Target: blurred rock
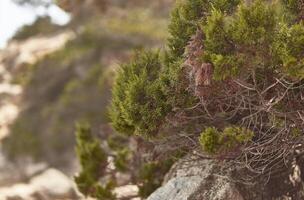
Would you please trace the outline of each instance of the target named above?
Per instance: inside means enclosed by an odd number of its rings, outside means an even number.
[[[0,188],[2,187],[6,187],[11,186],[17,183],[20,183],[28,181],[33,177],[44,172],[47,168],[48,170],[48,165],[45,163],[34,163],[32,159],[30,158],[24,158],[19,160],[14,163],[10,162],[2,153],[2,149],[0,147]]]
[[[132,179],[131,174],[121,173],[122,172],[117,172],[115,175],[115,176],[117,180],[117,185],[124,185],[128,184],[131,180]]]
[[[40,59],[49,54],[63,47],[66,43],[68,41],[74,38],[75,34],[71,31],[64,31],[50,36],[39,36],[33,37],[24,41],[11,41],[3,53],[3,62],[6,68],[10,70],[13,68],[14,70],[24,64],[34,64]]]
[[[78,199],[75,191],[74,186],[71,180],[61,172],[55,169],[49,169],[38,175],[34,177],[26,184],[25,183],[21,184],[16,184],[10,187],[0,188],[0,200],[11,199],[22,199],[29,200],[34,199],[32,200],[39,199],[67,199],[71,200],[74,199]]]
[[[117,198],[120,199],[130,199],[134,197],[137,197],[138,195],[139,189],[137,185],[126,185],[124,186],[123,186],[115,188],[114,193],[115,193]]]
[[[49,169],[40,175],[31,179],[30,184],[31,185],[39,191],[43,192],[43,193],[53,197],[61,198],[65,197],[69,197],[73,196],[74,193],[73,184],[70,179],[61,172],[55,169]]]

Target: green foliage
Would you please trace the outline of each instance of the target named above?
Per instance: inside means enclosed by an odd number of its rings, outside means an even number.
[[[286,13],[287,11],[290,16],[290,19],[293,21],[298,21],[303,20],[303,13],[304,9],[303,6],[303,2],[300,0],[281,0],[282,3],[285,9],[284,10]]]
[[[185,47],[190,38],[195,32],[197,27],[196,25],[196,21],[199,20],[203,12],[202,12],[201,8],[204,4],[203,3],[204,0],[200,0],[190,1],[187,0],[186,3],[176,6],[176,8],[172,11],[171,15],[171,19],[169,27],[169,30],[170,36],[168,40],[168,44],[172,58],[180,57],[184,54]]]
[[[292,136],[296,138],[302,135],[303,134],[299,128],[292,128],[291,131]]]
[[[206,62],[210,62],[214,67],[213,79],[218,80],[223,80],[231,77],[235,77],[241,74],[245,75],[252,70],[265,69],[278,70],[291,76],[297,78],[303,78],[303,61],[302,57],[303,47],[303,22],[291,25],[287,18],[284,17],[284,13],[279,10],[280,5],[271,4],[265,1],[260,0],[256,0],[249,4],[241,4],[234,14],[230,15],[218,9],[213,9],[210,15],[202,24],[202,28],[205,38],[203,42],[205,50],[203,57]]]
[[[303,58],[304,46],[304,27],[303,22],[294,22],[282,12],[285,6],[278,1],[255,0],[251,2],[215,0],[211,1],[197,0],[184,0],[179,3],[172,13],[169,28],[168,50],[162,58],[159,53],[145,52],[138,54],[131,63],[123,66],[119,71],[113,91],[113,96],[111,110],[111,119],[116,130],[127,135],[138,135],[150,138],[162,132],[185,132],[193,134],[193,130],[215,124],[212,118],[202,116],[202,113],[221,118],[231,112],[232,107],[224,111],[210,105],[214,103],[204,97],[213,99],[212,94],[220,90],[240,91],[233,83],[235,78],[258,87],[267,87],[267,82],[274,74],[289,77],[286,79],[303,79],[304,62]],[[237,113],[230,118],[222,119],[227,124],[225,129],[221,125],[207,128],[200,134],[199,141],[202,150],[210,154],[223,154],[239,150],[253,140],[256,136],[253,131],[236,125],[246,112],[242,113]],[[206,104],[204,108],[193,95],[191,79],[199,66],[194,66],[189,70],[189,66],[184,64],[186,59],[191,64],[190,56],[185,52],[185,48],[198,29],[202,30],[202,38],[203,50],[192,53],[199,56],[197,60],[211,64],[212,70],[211,74],[216,82],[202,88],[202,95],[195,94],[203,99]],[[143,169],[141,176],[143,180],[140,191],[142,196],[147,196],[161,183],[154,179],[160,166],[156,163],[149,163]],[[227,101],[217,97],[215,101],[222,101],[225,106]],[[264,79],[263,84],[253,82]],[[294,135],[298,135],[297,131],[293,131]],[[124,153],[121,160],[125,160]]]
[[[274,52],[278,57],[278,60],[282,63],[283,67],[282,71],[293,77],[300,78],[300,79],[304,77],[304,62],[303,53],[304,47],[303,49],[304,41],[304,23],[300,22],[289,27],[285,25],[281,27],[280,32],[278,36],[276,41],[273,46]]]
[[[100,147],[100,143],[95,139],[92,136],[90,128],[88,124],[77,124],[76,137],[77,146],[76,147],[76,151],[77,155],[79,158],[81,166],[85,167],[85,169],[89,171],[94,177],[98,177],[101,170],[101,164],[103,165],[107,162],[107,158],[106,155]],[[90,163],[90,166],[85,164]]]
[[[163,62],[166,67],[164,68],[162,73],[160,74],[161,84],[161,89],[164,94],[167,98],[166,97],[167,104],[172,108],[176,107],[174,108],[190,107],[194,105],[197,101],[197,99],[191,94],[187,88],[189,84],[189,80],[185,76],[185,70],[183,67],[183,59],[178,59],[175,61],[170,62],[166,59],[170,59],[165,57]]]
[[[236,18],[233,23],[231,29],[231,34],[234,42],[240,45],[246,45],[250,47],[254,47],[258,50],[261,50],[261,47],[267,47],[269,43],[271,43],[273,39],[273,35],[276,30],[277,19],[276,12],[273,6],[263,2],[262,0],[256,0],[251,6],[241,5],[236,14]]]
[[[107,165],[107,155],[101,147],[99,141],[94,138],[91,134],[90,128],[88,124],[77,124],[76,139],[77,142],[76,151],[78,159],[79,159],[82,170],[79,175],[75,177],[75,181],[78,187],[79,191],[83,193],[84,195],[89,196],[95,197],[101,200],[107,199],[115,199],[115,196],[111,192],[114,186],[112,182],[107,183],[104,187],[99,183],[99,179],[103,174]]]
[[[241,2],[241,0],[214,0],[212,1],[211,2],[211,7],[209,9],[209,13],[211,9],[211,8],[215,9],[219,10],[224,13],[230,14],[234,12],[237,7]]]
[[[206,0],[185,0],[180,2],[179,2],[171,14],[171,19],[169,29],[170,36],[168,40],[168,46],[170,50],[171,59],[176,60],[176,58],[181,57],[184,53],[185,48],[190,38],[209,14],[212,9],[217,9],[224,13],[231,13],[236,7],[241,0],[214,0],[210,1]]]
[[[166,102],[165,95],[160,91],[161,83],[159,79],[159,74],[162,68],[159,57],[159,53],[145,52],[136,56],[133,62],[123,66],[118,73],[116,81],[113,90],[113,95],[112,104],[110,112],[114,128],[121,133],[152,136],[156,133],[159,126],[170,109]]]
[[[216,129],[217,128],[212,127],[206,128],[201,134],[199,140],[201,146],[203,150],[204,151],[211,154],[214,154],[222,152],[226,152],[232,150],[240,145],[250,141],[254,135],[255,134],[251,131],[247,129],[241,127],[237,127],[233,126],[234,127],[227,127],[221,132]]]
[[[237,75],[239,71],[239,67],[240,67],[242,63],[242,59],[236,57],[230,54],[233,54],[234,46],[231,42],[229,38],[229,32],[227,23],[224,15],[221,11],[213,10],[210,15],[207,19],[206,23],[203,27],[206,39],[205,40],[205,46],[206,52],[204,56],[206,60],[212,62],[214,69],[214,80],[220,80],[224,79],[229,76],[233,76]]]
[[[214,127],[210,127],[205,130],[205,131],[201,133],[199,140],[200,143],[202,148],[205,152],[213,154],[214,153],[216,153],[219,147],[219,141],[220,135],[219,131],[215,128]]]
[[[206,50],[214,52],[224,53],[228,53],[230,52],[232,48],[227,37],[227,32],[224,19],[225,19],[224,15],[221,11],[215,10],[211,11],[211,15],[207,17],[206,25],[203,28],[205,35],[206,38],[205,45]]]
[[[132,170],[130,166],[132,161],[133,152],[130,150],[129,145],[129,138],[122,134],[112,133],[107,139],[107,144],[112,151],[113,151],[114,163],[116,170],[120,171],[121,172],[126,173],[129,171],[127,170]]]
[[[285,6],[289,9],[294,10],[292,11],[298,12],[299,6],[298,7],[299,3],[298,5],[298,0],[282,0],[283,4],[285,4]]]
[[[172,108],[192,107],[196,100],[187,89],[189,81],[184,75],[185,72],[182,66],[184,49],[191,36],[192,36],[200,25],[202,20],[205,19],[211,7],[216,7],[224,13],[230,13],[237,5],[238,1],[228,1],[228,2],[217,0],[210,2],[202,0],[191,1],[187,0],[182,2],[173,10],[169,27],[170,36],[168,42],[169,50],[166,54],[164,60],[160,59],[159,53],[149,53],[145,52],[135,57],[133,62],[122,67],[118,73],[115,85],[113,91],[113,96],[111,110],[111,118],[115,129],[119,132],[130,135],[135,134],[148,136],[152,136],[156,134],[161,126],[165,118],[172,110]],[[219,72],[226,68],[229,72],[229,65],[234,64],[240,65],[240,60],[233,57],[224,56],[213,54],[218,57],[213,60],[217,63]],[[209,36],[210,42],[209,46],[215,44],[215,40],[218,41],[218,36],[221,30],[218,30],[218,34],[214,36],[214,32],[210,26]],[[222,50],[223,45],[216,48]],[[213,41],[210,37],[214,37]],[[234,71],[237,71],[236,66]]]
[[[114,200],[116,199],[114,195],[113,195],[111,191],[112,191],[115,185],[112,181],[111,183],[111,181],[104,186],[102,186],[95,180],[89,175],[88,175],[85,173],[81,173],[74,179],[77,186],[80,192],[81,192],[87,196],[90,196],[98,199],[99,200]]]
[[[128,148],[125,148],[116,152],[116,155],[114,159],[114,164],[117,170],[122,172],[126,172],[128,168],[128,163],[130,155],[131,152],[130,152]]]
[[[225,128],[220,137],[219,143],[220,143],[222,152],[223,151],[228,151],[238,146],[247,142],[251,141],[254,135],[255,134],[251,131],[245,128],[241,127],[228,127],[226,128]]]
[[[112,191],[115,186],[115,183],[114,183],[110,181],[111,182],[107,183],[105,187],[101,187],[100,185],[94,186],[96,187],[95,192],[96,190],[95,195],[92,195],[99,200],[114,200],[116,199],[115,195],[113,195]]]
[[[80,191],[87,196],[94,197],[101,200],[108,199],[115,199],[111,191],[114,189],[116,180],[115,177],[108,177],[106,173],[104,173],[107,162],[106,155],[103,149],[102,149],[98,140],[92,137],[89,128],[86,124],[78,124],[77,133],[77,146],[76,148],[78,157],[82,167],[82,172],[74,179]],[[160,161],[147,162],[143,161],[141,157],[136,157],[137,161],[136,163],[132,163],[132,156],[138,156],[138,152],[133,152],[128,147],[130,140],[123,135],[112,133],[107,139],[107,144],[111,150],[111,154],[114,158],[115,169],[115,173],[120,172],[130,174],[132,177],[132,183],[139,186],[139,196],[145,198],[147,197],[158,188],[161,184],[165,175],[169,170],[174,162],[173,158]],[[100,182],[100,180],[108,180],[104,183]],[[175,156],[180,157],[179,152]],[[98,154],[102,154],[104,156],[98,156]]]
[[[189,82],[188,75],[183,65],[185,58],[184,54],[185,48],[191,37],[200,28],[203,32],[202,43],[204,47],[201,59],[213,65],[213,79],[219,82],[225,80],[235,78],[248,78],[254,72],[259,77],[264,77],[265,71],[275,74],[284,74],[290,78],[304,79],[304,22],[294,22],[281,11],[285,9],[295,9],[295,1],[273,1],[255,0],[251,2],[237,1],[226,1],[216,0],[212,1],[196,0],[186,0],[180,2],[172,13],[169,28],[170,36],[168,42],[169,49],[166,53],[164,60],[160,60],[158,55],[144,53],[136,57],[134,62],[123,67],[119,73],[113,93],[112,112],[112,119],[115,127],[118,131],[130,134],[152,135],[161,128],[163,120],[176,109],[194,106],[196,99],[188,92]],[[232,126],[220,131],[215,128],[208,128],[201,134],[200,141],[202,148],[207,152],[212,154],[233,149],[251,140],[253,136],[252,132],[243,128]],[[147,66],[151,72],[146,73]],[[156,112],[158,108],[160,112]]]
[[[223,80],[229,77],[233,77],[238,75],[242,69],[242,66],[246,65],[246,71],[254,64],[267,66],[266,62],[269,60],[264,58],[270,51],[270,46],[275,30],[275,13],[271,6],[258,0],[249,6],[241,5],[234,16],[227,16],[219,10],[213,10],[211,14],[207,19],[206,24],[203,28],[206,38],[205,42],[206,46],[206,54],[204,55],[206,59],[214,65],[214,80]]]

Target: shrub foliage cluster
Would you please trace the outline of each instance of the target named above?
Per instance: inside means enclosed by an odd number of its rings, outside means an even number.
[[[77,141],[76,152],[82,168],[82,170],[79,175],[75,177],[75,181],[78,187],[79,191],[88,196],[89,195],[101,199],[106,199],[110,200],[115,198],[114,194],[111,192],[114,186],[114,183],[110,181],[104,184],[104,186],[99,183],[99,179],[105,172],[107,166],[108,158],[106,152],[102,149],[98,140],[93,137],[90,128],[88,124],[78,124],[76,134]]]
[[[186,0],[178,2],[172,13],[167,47],[165,51],[147,51],[137,54],[131,62],[120,67],[114,87],[112,104],[110,110],[114,128],[119,132],[129,135],[141,136],[152,141],[164,140],[170,146],[170,150],[184,148],[193,151],[193,144],[204,153],[215,155],[234,153],[228,158],[243,162],[243,167],[250,170],[252,177],[268,172],[274,172],[284,165],[283,159],[291,156],[291,150],[297,143],[301,143],[303,126],[304,106],[303,101],[304,85],[304,26],[302,1],[277,1],[255,0],[251,1],[231,0],[227,1],[221,0]]]

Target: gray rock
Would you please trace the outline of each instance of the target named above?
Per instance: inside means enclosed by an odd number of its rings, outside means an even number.
[[[298,158],[296,164],[298,165],[287,166],[281,169],[280,173],[272,174],[272,176],[269,180],[266,173],[267,182],[262,179],[254,184],[245,184],[235,180],[241,180],[240,177],[244,176],[247,172],[237,168],[229,162],[206,159],[191,156],[187,156],[173,165],[173,166],[166,176],[162,186],[149,196],[147,200],[304,200],[304,184],[303,180],[304,162],[304,158]]]
[[[179,177],[171,179],[167,184],[160,188],[151,195],[147,200],[184,200],[188,199],[188,197],[195,193],[199,188],[202,181],[201,177],[195,176],[191,176],[193,177]]]
[[[217,200],[244,200],[244,199],[237,189],[233,182],[229,180],[228,175],[221,175],[224,170],[218,162],[213,160],[204,160],[193,157],[188,156],[175,164],[170,171],[165,179],[163,186],[154,192],[148,199],[149,200]]]

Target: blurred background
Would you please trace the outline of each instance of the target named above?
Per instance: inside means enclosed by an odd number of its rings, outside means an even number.
[[[137,49],[161,47],[167,36],[166,32],[173,0],[58,0],[54,2],[50,0],[0,0],[0,200],[13,199],[82,199],[81,195],[77,194],[73,181],[73,177],[79,170],[79,165],[75,155],[75,122],[83,120],[90,122],[94,135],[102,139],[113,132],[109,124],[107,109],[111,95],[111,89],[117,68],[120,64],[129,60]],[[127,187],[123,192],[127,192]]]

